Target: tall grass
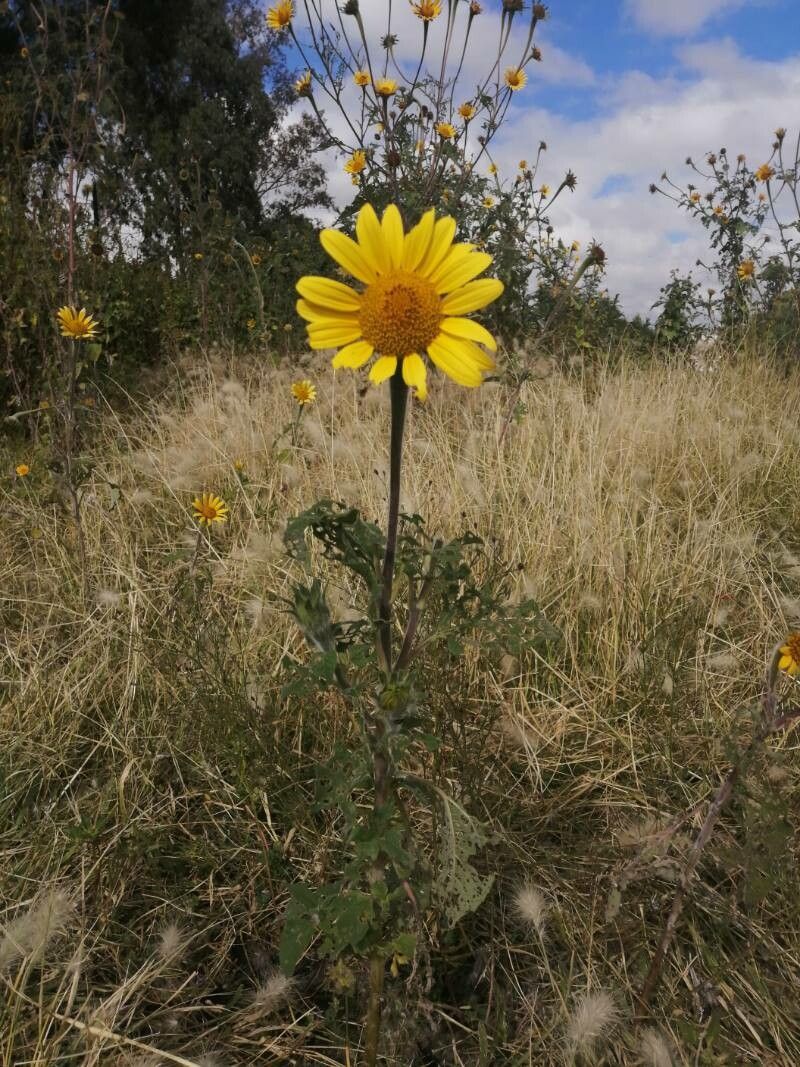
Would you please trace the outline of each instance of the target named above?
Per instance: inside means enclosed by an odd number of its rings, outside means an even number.
[[[634,364],[623,356],[588,370],[548,368],[524,386],[525,415],[501,438],[508,398],[497,384],[468,393],[437,381],[426,406],[416,405],[407,431],[406,505],[446,535],[472,527],[519,569],[519,594],[533,594],[564,637],[554,661],[490,663],[475,646],[430,684],[443,743],[434,772],[463,787],[470,806],[496,834],[482,866],[498,873],[496,889],[477,915],[456,931],[429,929],[430,952],[392,978],[387,993],[386,1063],[412,1064],[682,1063],[799,1063],[800,1029],[794,996],[800,972],[800,915],[791,858],[797,815],[797,763],[791,734],[762,770],[767,793],[747,789],[727,814],[706,855],[647,1031],[634,1028],[631,1011],[687,848],[756,698],[768,648],[800,619],[798,379],[746,355],[703,372],[684,365]],[[355,376],[333,376],[325,360],[308,359],[302,373],[316,382],[320,400],[303,418],[296,449],[278,435],[295,416],[289,386],[298,368],[265,371],[226,354],[178,368],[164,395],[98,402],[93,413],[93,474],[82,508],[90,582],[84,591],[74,527],[37,446],[8,441],[0,487],[2,621],[0,714],[0,1064],[356,1063],[360,1037],[358,999],[366,977],[357,967],[326,971],[307,958],[290,984],[275,969],[287,885],[321,876],[339,846],[337,822],[314,808],[314,766],[351,728],[337,695],[310,706],[281,696],[283,660],[306,657],[301,636],[282,609],[294,566],[281,552],[284,520],[325,493],[357,504],[376,521],[384,512],[388,391],[362,391]],[[232,509],[230,521],[199,543],[189,505],[203,488],[221,494]],[[342,618],[352,609],[353,590],[340,586],[331,595]],[[780,823],[785,849],[768,852],[769,835]],[[32,469],[24,479],[11,472],[24,459]]]

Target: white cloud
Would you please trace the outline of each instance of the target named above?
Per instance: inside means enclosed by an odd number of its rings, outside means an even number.
[[[729,14],[745,5],[746,0],[626,0],[626,13],[643,29],[659,35],[681,35],[690,34],[700,29],[708,20],[723,14]]]
[[[629,72],[604,94],[608,107],[598,116],[581,122],[534,107],[516,113],[503,133],[500,150],[494,153],[503,170],[512,174],[521,147],[544,139],[549,145],[540,176],[555,187],[569,166],[579,177],[575,193],[562,193],[550,214],[558,234],[586,242],[591,236],[600,241],[608,255],[607,277],[610,291],[620,293],[627,312],[647,312],[673,267],[690,270],[698,258],[709,259],[706,231],[664,198],[648,194],[648,186],[666,169],[675,182],[683,187],[695,177],[684,161],[688,155],[702,162],[706,152],[725,146],[732,155],[742,151],[755,164],[769,156],[775,127],[792,125],[800,92],[800,55],[770,64],[743,56],[729,40],[683,48],[678,55],[689,77],[659,80],[638,72]],[[705,280],[706,274],[698,269],[696,276]]]

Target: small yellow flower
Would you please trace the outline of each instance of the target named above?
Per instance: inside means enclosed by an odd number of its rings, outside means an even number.
[[[690,199],[692,203],[696,204],[700,202],[701,198],[701,194],[695,191],[691,194]]]
[[[257,253],[252,253],[250,258],[252,265],[257,267],[261,265],[262,261],[261,255]]]
[[[311,71],[307,70],[294,83],[295,92],[300,96],[305,96],[310,95],[311,91],[312,77]]]
[[[724,210],[721,205],[716,205],[713,209],[714,214],[719,217],[723,216]]]
[[[488,168],[488,173],[491,175],[496,175],[498,171],[498,167],[495,163],[491,163]]]
[[[354,81],[357,86],[364,88],[369,85],[371,81],[371,77],[368,70],[360,69],[354,73],[353,78]]]
[[[550,188],[547,184],[543,184],[540,188],[539,192],[541,193],[542,198],[546,198],[549,194]]]
[[[396,81],[392,79],[381,77],[375,83],[375,90],[377,94],[383,97],[388,97],[393,95],[397,92],[398,85]]]
[[[527,160],[524,159],[519,162],[518,167],[519,169],[524,171],[527,167],[528,165]]]
[[[418,0],[412,3],[412,9],[414,14],[420,19],[426,22],[430,22],[436,18],[441,14],[441,0]]]
[[[246,328],[250,331],[254,330],[256,326],[256,319],[252,317],[247,319],[246,324]]]
[[[195,513],[194,518],[202,525],[210,526],[215,522],[223,522],[227,519],[229,508],[221,498],[213,494],[204,492],[201,497],[195,498],[192,504]]]
[[[767,201],[768,198],[764,192],[758,194],[758,198],[759,202],[763,203]]]
[[[284,31],[290,24],[294,14],[293,0],[279,0],[276,4],[267,11],[266,16],[267,27],[275,31]]]
[[[23,478],[29,475],[31,469],[29,465],[25,463],[21,463],[15,467],[15,472],[18,477]]]
[[[241,458],[237,457],[234,461],[233,465],[234,469],[237,473],[243,473],[245,469],[245,461]]]
[[[748,259],[742,261],[737,268],[737,272],[738,276],[741,281],[751,280],[754,276],[755,272],[755,265],[752,259]]]
[[[574,252],[578,251],[580,247],[580,243],[576,240],[573,240],[570,246],[570,251]]]
[[[197,261],[202,261],[204,257],[203,253],[198,251],[193,254],[193,258]]]
[[[20,57],[24,60],[29,58],[30,53],[27,47],[23,46],[20,50]]]
[[[94,337],[99,326],[98,322],[82,308],[78,311],[74,306],[64,306],[56,313],[60,324],[62,336],[78,340],[88,340]]]
[[[464,103],[458,107],[458,114],[466,121],[468,121],[474,117],[476,113],[476,108],[470,103]]]
[[[39,410],[47,410],[51,407],[48,399],[44,399],[38,404]]]
[[[415,151],[420,154],[424,152],[425,144],[424,140],[421,139],[416,142],[415,147]]]
[[[359,174],[366,168],[366,153],[362,150],[355,150],[344,166],[345,172],[355,176]]]
[[[292,394],[295,400],[300,407],[314,403],[316,399],[316,388],[310,380],[301,380],[292,384],[291,389]]]
[[[765,163],[758,168],[755,172],[755,176],[758,181],[765,182],[774,176],[775,173],[774,168],[767,163]]]
[[[399,953],[394,953],[392,957],[390,968],[390,972],[395,979],[399,976],[399,967],[408,964],[410,961],[408,957]]]
[[[485,196],[482,201],[482,206],[487,209],[492,207],[495,203],[495,198],[491,196]]]
[[[445,140],[449,140],[456,136],[456,129],[452,124],[445,122],[441,122],[436,125],[436,130],[440,137]]]
[[[525,87],[527,83],[527,75],[523,69],[511,67],[506,70],[504,76],[504,80],[507,87],[512,91],[517,91]]]
[[[381,134],[384,132],[385,128],[384,124],[379,122],[375,126],[375,131],[377,134]]]
[[[786,644],[780,648],[781,658],[778,664],[779,669],[787,672],[793,677],[800,673],[800,632],[793,632],[788,636]]]

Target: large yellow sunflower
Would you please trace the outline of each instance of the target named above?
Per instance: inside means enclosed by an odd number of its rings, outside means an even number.
[[[406,234],[398,207],[389,205],[380,221],[371,205],[364,205],[357,216],[356,241],[334,229],[323,230],[320,236],[323,247],[336,262],[366,287],[361,291],[324,277],[308,276],[299,279],[297,311],[306,320],[311,349],[340,348],[332,361],[334,368],[363,366],[377,353],[368,378],[377,384],[393,376],[400,366],[403,378],[422,400],[426,397],[426,366],[420,354],[425,350],[434,364],[457,383],[471,387],[480,386],[485,372],[494,369],[494,360],[479,345],[496,351],[496,341],[484,327],[464,316],[486,306],[502,294],[503,282],[493,278],[477,279],[491,264],[492,256],[476,251],[474,244],[453,243],[457,223],[449,215],[436,220],[434,209],[427,211],[416,226]]]
[[[276,4],[268,10],[265,17],[267,25],[270,29],[280,32],[290,26],[294,13],[294,9],[293,0],[279,0]]]

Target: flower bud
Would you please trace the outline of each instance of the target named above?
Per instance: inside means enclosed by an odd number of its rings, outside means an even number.
[[[346,0],[343,9],[344,14],[355,16],[359,15],[359,5],[358,0]]]

